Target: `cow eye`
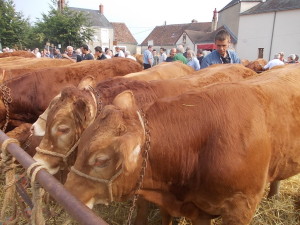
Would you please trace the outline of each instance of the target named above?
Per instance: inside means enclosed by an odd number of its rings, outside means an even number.
[[[64,125],[61,125],[59,126],[58,127],[58,132],[63,133],[67,133],[71,130],[70,129],[68,126]]]
[[[96,158],[94,165],[94,166],[99,168],[103,168],[107,166],[108,166],[110,159],[106,158],[107,159],[100,158]]]

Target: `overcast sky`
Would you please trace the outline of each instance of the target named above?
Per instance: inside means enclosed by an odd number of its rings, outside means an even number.
[[[68,6],[89,9],[99,9],[99,5],[103,3],[104,9],[104,14],[110,22],[124,22],[130,30],[137,41],[141,43],[155,27],[162,25],[166,22],[168,24],[178,24],[189,23],[194,19],[200,22],[211,22],[214,9],[220,10],[232,0],[210,0],[206,1],[196,0],[190,0],[186,1],[178,0],[153,0],[149,1],[133,0],[68,0]],[[41,13],[47,13],[50,9],[49,5],[53,5],[51,0],[14,0],[16,11],[22,12],[25,17],[30,17],[30,20],[33,24],[36,18],[41,18]]]

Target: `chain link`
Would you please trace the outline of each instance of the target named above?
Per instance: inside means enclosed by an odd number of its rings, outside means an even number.
[[[9,122],[9,108],[8,104],[12,103],[11,91],[10,88],[4,85],[0,85],[0,87],[2,94],[3,101],[6,111],[6,120],[4,126],[3,126],[2,130],[4,133],[6,129]]]
[[[143,123],[144,123],[145,135],[145,139],[143,157],[142,167],[141,169],[139,178],[137,182],[134,196],[132,201],[132,205],[129,210],[128,219],[127,217],[126,225],[131,225],[131,219],[136,206],[136,202],[139,196],[140,195],[136,194],[142,187],[142,185],[146,171],[150,148],[151,148],[150,143],[151,139],[150,132],[148,125],[148,121],[146,117],[146,115],[142,109],[140,111]]]
[[[100,93],[91,86],[89,86],[90,90],[95,93],[97,105],[97,111],[98,113],[102,110],[103,106],[103,105]]]

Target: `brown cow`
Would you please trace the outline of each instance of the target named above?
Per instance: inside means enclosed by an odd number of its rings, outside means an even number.
[[[2,91],[0,105],[0,122],[2,126],[6,121],[6,116],[9,111],[9,120],[16,125],[11,126],[14,127],[20,123],[27,122],[31,123],[37,120],[38,117],[47,107],[52,98],[59,93],[62,88],[70,84],[77,85],[84,76],[89,75],[93,75],[99,81],[115,76],[122,76],[132,72],[137,72],[142,70],[142,67],[136,62],[132,60],[123,58],[117,58],[117,57],[110,60],[98,61],[100,60],[88,60],[81,62],[55,68],[44,69],[33,72],[14,79],[9,80],[0,86],[3,91],[9,88],[10,92],[10,96],[4,95]],[[12,102],[8,105],[9,107],[7,111],[4,102],[8,97],[12,97]]]
[[[2,74],[3,69],[5,72],[5,77],[3,77],[0,81],[1,83],[5,80],[20,76],[27,73],[32,72],[36,70],[47,68],[55,67],[72,64],[74,62],[72,62],[68,60],[57,59],[45,58],[34,58],[12,57],[8,57],[6,58],[0,58],[0,71],[2,76]]]
[[[158,100],[153,104],[144,108],[145,116],[141,114],[131,91],[125,91],[115,98],[112,105],[106,105],[93,124],[84,131],[81,137],[77,159],[68,176],[65,186],[70,192],[90,207],[98,203],[109,203],[113,201],[123,201],[136,192],[146,199],[159,205],[172,215],[189,217],[194,224],[210,224],[210,220],[217,216],[222,216],[223,224],[231,225],[249,224],[268,182],[287,178],[300,172],[300,156],[297,151],[300,147],[300,76],[300,65],[294,65],[289,67],[266,72],[260,77],[229,83],[220,83],[174,97]],[[147,163],[146,172],[141,189],[135,188],[145,160]],[[149,152],[143,154],[141,150]]]
[[[9,57],[16,56],[28,58],[36,58],[36,57],[33,53],[25,51],[15,51],[13,52],[8,52],[0,53],[0,58]]]
[[[65,88],[56,104],[50,107],[47,122],[46,134],[42,141],[34,158],[38,161],[43,163],[47,166],[49,171],[54,174],[60,169],[64,168],[65,164],[64,162],[71,151],[75,150],[76,144],[81,134],[89,125],[94,119],[97,106],[93,97],[90,92],[84,89],[70,88]],[[137,103],[141,106],[151,103],[156,99],[168,96],[176,95],[194,88],[200,88],[214,82],[222,82],[242,79],[257,75],[254,72],[238,64],[232,65],[214,65],[208,68],[195,73],[194,76],[188,76],[181,78],[163,81],[162,80],[149,82],[135,81],[131,81],[124,78],[115,78],[99,83],[95,89],[101,99],[102,106],[110,104],[115,96],[121,92],[128,89],[132,90],[135,94],[137,98]],[[146,224],[142,219],[138,217],[137,221],[141,224]],[[68,165],[73,165],[74,158],[68,161]],[[174,64],[182,65],[180,62]],[[170,218],[165,219],[164,216],[163,220],[169,220]],[[90,85],[88,82],[86,85]]]
[[[262,58],[259,58],[255,60],[250,62],[248,61],[247,65],[245,65],[246,63],[245,61],[243,65],[244,65],[248,68],[251,69],[256,72],[260,72],[264,71],[263,67],[267,64],[267,61],[266,60]]]
[[[191,89],[198,88],[217,82],[223,82],[243,79],[257,75],[256,73],[238,64],[230,64],[228,65],[214,65],[206,69],[201,70],[197,72],[192,76],[188,75],[180,78],[167,80],[158,80],[149,82],[133,80],[129,80],[125,78],[112,78],[98,83],[97,86],[90,90],[88,87],[95,85],[91,77],[88,77],[82,82],[86,83],[80,87],[82,88],[68,87],[63,89],[60,95],[53,100],[45,113],[41,115],[41,122],[45,123],[45,118],[47,118],[45,133],[42,127],[36,126],[34,129],[35,134],[40,136],[45,135],[39,147],[41,149],[65,155],[75,145],[81,134],[95,118],[97,111],[104,106],[111,103],[115,96],[125,90],[131,90],[135,95],[139,107],[150,104],[156,99],[171,96],[175,96]],[[46,164],[49,171],[53,174],[64,166],[63,157],[48,155],[44,152],[40,152],[35,155],[35,160],[39,161]],[[57,131],[62,129],[61,126],[67,131],[57,133]]]
[[[193,68],[185,64],[184,64],[180,61],[177,61],[173,62],[167,62],[161,63],[156,66],[149,69],[138,72],[125,75],[124,77],[128,78],[132,78],[136,80],[142,80],[146,81],[155,80],[160,80],[171,79],[179,77],[182,77],[183,75],[190,74],[194,73],[195,71]]]

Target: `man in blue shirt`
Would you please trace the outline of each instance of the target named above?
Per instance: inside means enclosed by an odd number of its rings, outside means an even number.
[[[236,63],[240,63],[240,60],[237,54],[233,51],[228,49],[230,42],[230,34],[225,30],[221,30],[216,34],[215,39],[215,44],[217,48],[217,49],[205,57],[203,59],[201,63],[201,69],[205,68],[213,64],[219,64]]]
[[[145,50],[143,55],[144,69],[147,69],[152,67],[153,61],[152,49],[152,45],[150,45],[149,44],[148,49]]]

